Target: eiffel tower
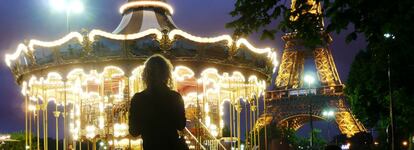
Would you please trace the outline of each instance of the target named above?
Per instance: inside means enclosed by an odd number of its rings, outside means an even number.
[[[270,120],[276,122],[278,126],[291,128],[297,130],[306,123],[318,120],[325,120],[329,119],[323,113],[325,109],[335,110],[334,117],[339,129],[342,134],[346,134],[349,137],[359,132],[366,131],[364,127],[353,115],[350,110],[343,92],[344,86],[339,77],[329,45],[332,41],[332,37],[323,30],[323,20],[320,19],[321,38],[324,44],[312,49],[305,47],[300,40],[296,38],[296,33],[287,33],[282,38],[285,42],[284,48],[278,73],[275,83],[275,90],[267,92],[265,97],[268,110],[267,117],[262,117],[260,125],[267,124]],[[315,5],[308,13],[321,13],[321,6],[313,0],[308,0],[308,4]],[[314,76],[316,82],[309,86],[303,79],[306,73]],[[294,6],[296,0],[292,0],[292,10]]]

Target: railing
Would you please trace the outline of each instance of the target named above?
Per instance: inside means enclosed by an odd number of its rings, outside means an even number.
[[[268,100],[275,100],[283,98],[296,97],[305,96],[308,94],[316,95],[320,95],[337,96],[343,94],[343,90],[344,86],[342,85],[338,85],[334,86],[326,86],[315,88],[309,88],[289,89],[279,90],[267,91],[265,94],[265,99]]]
[[[195,143],[195,144],[199,144],[198,145],[202,150],[206,150],[206,149],[202,144],[202,143],[198,141],[198,139],[187,129],[189,128],[185,128],[184,130],[185,134],[190,136],[191,138]],[[189,136],[185,136],[186,137],[186,141],[188,145],[189,144],[192,142],[188,142],[189,139],[187,137]],[[190,150],[191,149],[195,149],[196,148],[191,146],[193,145],[189,145]]]
[[[221,140],[219,140],[213,135],[212,134],[205,124],[203,123],[199,120],[198,120],[201,125],[202,126],[204,130],[206,130],[210,138],[211,138],[215,141],[216,141],[219,146],[224,150],[227,150],[224,145],[219,141]]]

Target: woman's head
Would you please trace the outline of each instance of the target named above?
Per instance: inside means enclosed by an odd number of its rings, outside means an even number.
[[[147,59],[145,63],[145,67],[142,74],[143,81],[147,88],[151,88],[158,87],[167,86],[171,88],[172,88],[172,65],[170,61],[164,57],[160,55],[156,54]]]

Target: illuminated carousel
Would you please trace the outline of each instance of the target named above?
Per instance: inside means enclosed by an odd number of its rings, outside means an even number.
[[[40,147],[40,135],[46,136],[50,130],[56,130],[56,138],[61,138],[64,142],[63,149],[81,149],[85,143],[92,149],[141,149],[142,140],[131,138],[128,134],[128,112],[131,96],[135,93],[144,90],[141,77],[144,60],[154,54],[160,54],[171,60],[174,66],[173,76],[176,90],[182,94],[185,102],[187,122],[187,127],[184,134],[191,149],[230,149],[226,142],[230,140],[230,147],[240,147],[242,132],[240,128],[241,124],[249,123],[248,136],[252,139],[258,136],[252,128],[259,116],[259,112],[263,112],[263,106],[259,107],[259,101],[277,64],[275,52],[270,48],[256,48],[243,38],[233,38],[227,34],[216,37],[198,37],[185,32],[177,28],[171,18],[173,11],[172,7],[163,1],[152,1],[130,0],[120,7],[120,12],[123,16],[122,20],[118,27],[111,33],[99,30],[93,30],[89,32],[73,32],[55,41],[47,41],[31,40],[18,46],[15,53],[6,55],[6,63],[10,68],[17,82],[21,87],[26,108],[26,143],[28,150],[35,146]],[[249,105],[249,118],[242,122],[240,114],[245,105]],[[231,132],[226,135],[222,132],[224,128],[228,128]],[[47,115],[53,115],[55,119],[49,120]],[[48,140],[44,140],[42,145],[48,145]],[[59,137],[59,132],[63,133],[64,137]],[[36,142],[27,139],[37,138]]]

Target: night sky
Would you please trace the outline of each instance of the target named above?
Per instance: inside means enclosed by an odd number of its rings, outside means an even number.
[[[5,54],[14,52],[18,44],[25,40],[34,39],[49,41],[58,39],[64,36],[66,32],[66,20],[64,12],[55,12],[49,7],[48,0],[7,0],[0,3],[0,55],[2,59],[0,62],[0,133],[7,133],[15,131],[24,130],[24,121],[23,100],[20,93],[20,89],[16,84],[12,75],[3,60]],[[223,26],[233,18],[228,14],[234,7],[235,0],[170,0],[169,2],[175,9],[173,18],[178,28],[194,35],[203,36],[216,36],[227,33],[231,35],[231,31]],[[118,9],[126,0],[82,0],[87,4],[83,14],[75,15],[71,15],[71,29],[78,31],[82,28],[89,29],[100,29],[111,32],[116,28],[121,19]],[[346,31],[340,35],[332,34],[334,41],[331,46],[337,68],[343,82],[346,82],[350,66],[356,53],[366,45],[363,39],[360,38],[356,41],[346,45],[345,40]],[[256,47],[275,47],[278,51],[282,49],[284,43],[280,39],[280,34],[273,40],[260,41],[257,33],[248,38]],[[279,58],[282,53],[278,52]]]

